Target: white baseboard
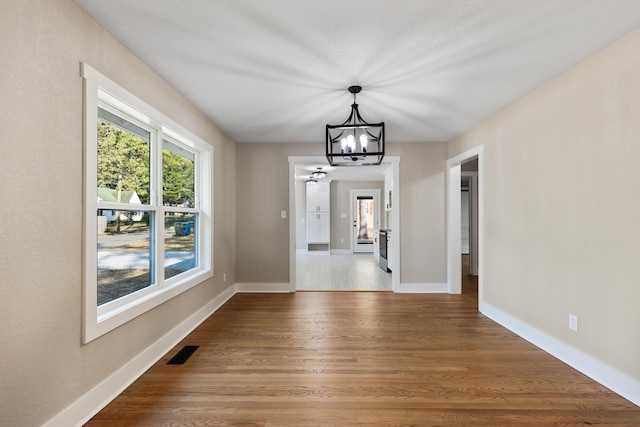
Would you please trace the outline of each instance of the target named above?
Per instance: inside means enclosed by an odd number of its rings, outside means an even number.
[[[236,283],[235,288],[236,292],[241,293],[287,293],[292,292],[292,287],[290,283]]]
[[[399,293],[448,293],[448,285],[445,283],[401,283],[398,287],[393,289],[394,292]]]
[[[608,366],[601,362],[553,337],[538,330],[486,303],[481,303],[478,310],[486,316],[555,357],[640,407],[640,382]]]
[[[43,427],[58,427],[81,426],[96,414],[121,393],[177,344],[219,308],[236,293],[235,286],[231,286],[162,337],[85,394],[47,422]]]

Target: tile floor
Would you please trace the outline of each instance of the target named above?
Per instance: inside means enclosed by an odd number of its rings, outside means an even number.
[[[392,287],[391,274],[382,270],[372,254],[335,255],[299,253],[296,257],[296,289],[302,291],[306,290],[325,291],[391,291]]]

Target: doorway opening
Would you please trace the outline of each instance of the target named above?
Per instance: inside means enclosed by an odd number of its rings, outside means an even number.
[[[399,206],[391,203],[391,193],[399,199],[399,157],[386,156],[381,166],[341,167],[326,167],[326,159],[318,157],[289,156],[290,276],[290,291],[304,290],[393,290],[399,286],[399,272],[390,273],[379,266],[379,240],[378,233],[380,228],[399,228]],[[306,216],[306,187],[304,181],[312,170],[320,165],[329,173],[324,179],[331,182],[330,217],[330,237],[329,250],[322,254],[309,252],[308,247]],[[390,248],[390,257],[398,261],[400,235],[396,232],[397,240]],[[314,285],[307,289],[309,276],[316,282],[327,283],[326,287]],[[372,177],[371,172],[378,175]]]
[[[478,276],[478,254],[479,250],[478,241],[478,159],[477,158],[461,163],[461,255],[468,255],[468,263],[463,265],[463,271],[473,276]]]
[[[352,253],[370,253],[375,255],[375,249],[378,242],[376,231],[380,229],[380,190],[369,190],[355,189],[350,191],[351,209],[350,216],[353,227],[351,235],[351,247]]]
[[[466,285],[477,285],[477,298],[479,305],[482,300],[482,241],[483,237],[482,220],[482,211],[483,203],[482,184],[483,146],[480,146],[447,160],[448,210],[448,227],[447,231],[448,251],[447,255],[448,291],[453,294],[459,294],[469,290],[473,295],[473,288]],[[463,253],[463,241],[468,243],[468,254]],[[463,232],[468,228],[468,239],[463,239]],[[463,216],[463,205],[466,201],[465,211]],[[477,277],[474,284],[474,277]]]

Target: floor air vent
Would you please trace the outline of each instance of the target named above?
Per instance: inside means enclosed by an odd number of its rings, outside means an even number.
[[[166,364],[184,364],[190,357],[200,346],[185,346]]]

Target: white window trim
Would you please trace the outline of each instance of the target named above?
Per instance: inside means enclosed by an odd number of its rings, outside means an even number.
[[[83,343],[87,343],[103,335],[213,276],[213,242],[212,238],[213,222],[213,147],[200,138],[138,98],[88,65],[82,62],[81,69],[84,85],[84,157],[85,167],[83,228],[84,226],[83,275]],[[96,214],[98,208],[97,197],[97,164],[97,117],[98,105],[102,101],[119,109],[155,130],[155,138],[161,142],[163,136],[192,148],[198,158],[196,165],[202,170],[196,175],[197,206],[199,210],[198,245],[196,252],[199,264],[196,268],[163,281],[163,286],[154,286],[134,293],[135,297],[119,299],[117,304],[108,303],[97,307],[97,237]],[[162,182],[162,172],[154,167],[152,158],[151,174],[155,174],[155,182]],[[156,233],[161,232],[164,222],[163,216],[156,215]],[[139,210],[151,210],[149,205],[128,205],[128,209]],[[161,197],[152,186],[149,197],[157,201]],[[163,248],[160,244],[159,251],[155,259],[163,260]],[[165,211],[175,210],[182,211],[186,209],[163,207]]]

